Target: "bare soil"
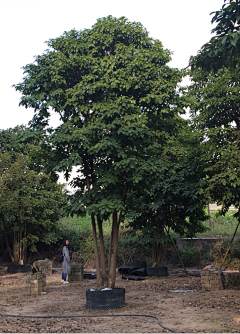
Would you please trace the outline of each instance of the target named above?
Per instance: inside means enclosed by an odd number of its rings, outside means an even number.
[[[63,315],[84,314],[88,315],[95,314],[146,314],[158,316],[164,326],[171,328],[180,333],[193,333],[200,332],[215,333],[240,332],[240,290],[234,289],[228,289],[216,292],[201,292],[200,277],[180,277],[176,276],[153,278],[147,278],[142,281],[127,281],[117,276],[116,286],[126,288],[126,304],[125,308],[106,311],[88,311],[85,306],[87,289],[96,287],[96,280],[85,280],[79,283],[61,284],[61,270],[47,279],[47,294],[34,297],[24,295],[24,284],[27,274],[7,274],[0,277],[0,314],[29,315]],[[0,332],[7,333],[15,332],[32,333],[36,332],[55,333],[90,333],[148,333],[169,332],[161,328],[156,319],[143,317],[125,317],[63,318],[51,318],[47,319],[41,318],[16,318],[0,316]],[[193,290],[193,292],[177,293],[168,291],[176,289],[181,290]]]

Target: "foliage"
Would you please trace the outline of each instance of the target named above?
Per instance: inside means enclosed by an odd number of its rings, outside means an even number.
[[[58,238],[61,240],[66,237],[70,240],[70,250],[74,251],[79,253],[84,262],[94,260],[94,253],[92,237],[91,217],[87,216],[85,217],[67,217],[61,218],[58,224]],[[152,258],[152,248],[151,239],[150,241],[144,236],[142,231],[135,232],[129,228],[129,224],[126,222],[121,224],[122,228],[120,229],[117,266],[120,266],[126,262],[130,261],[145,260],[150,267],[153,263]],[[211,211],[212,227],[210,230],[208,219],[202,223],[206,227],[206,231],[201,233],[196,233],[196,237],[206,237],[220,235],[223,237],[228,236],[228,245],[236,227],[237,219],[233,216],[237,211],[228,211],[225,216],[220,216],[217,211]],[[183,251],[184,262],[187,267],[191,261],[196,263],[189,266],[193,266],[204,265],[204,263],[215,261],[219,264],[223,258],[227,245],[223,251],[222,249],[221,257],[217,256],[216,250],[211,256],[200,256],[193,252],[192,257],[191,258],[190,251]],[[170,267],[182,266],[175,252],[170,243],[168,243],[168,251],[164,263],[168,263]],[[106,221],[103,226],[105,242],[105,251],[107,256],[109,247],[109,243],[111,232],[111,226],[110,222]],[[174,241],[181,236],[170,229],[170,237]],[[229,263],[233,264],[233,258],[230,251],[229,258]],[[188,255],[191,259],[185,261]],[[239,237],[240,230],[236,235]]]
[[[212,22],[216,22],[217,25],[212,32],[216,32],[216,36],[208,43],[204,45],[197,56],[192,58],[190,62],[192,68],[193,84],[189,90],[191,98],[190,104],[192,111],[194,128],[198,130],[203,137],[206,155],[202,158],[207,162],[205,167],[206,179],[206,184],[203,192],[213,201],[222,206],[220,214],[225,215],[231,205],[233,205],[239,210],[234,216],[240,220],[240,208],[239,185],[240,177],[239,162],[240,154],[239,145],[240,133],[239,104],[239,57],[240,37],[239,33],[240,7],[240,2],[237,0],[225,0],[225,3],[220,11],[215,12]]]
[[[75,217],[64,217],[60,219],[58,223],[60,232],[61,234],[61,239],[67,238],[70,242],[70,249],[75,252],[77,252],[77,251],[81,253],[82,248],[82,244],[86,242],[85,239],[89,237],[90,234],[90,237],[92,233],[91,224],[91,219],[89,216],[83,217],[79,217],[73,216]],[[90,246],[92,246],[90,252],[90,253],[93,252],[93,245]]]
[[[176,128],[177,112],[182,110],[176,105],[178,97],[175,92],[176,84],[181,78],[181,73],[165,65],[170,59],[170,52],[163,49],[160,42],[149,38],[145,29],[138,23],[130,23],[125,18],[117,19],[109,17],[98,20],[91,30],[71,31],[56,39],[48,42],[50,50],[43,55],[37,57],[35,63],[25,66],[24,71],[26,75],[23,84],[16,85],[16,89],[22,92],[21,104],[27,107],[32,107],[36,109],[35,121],[45,123],[49,115],[48,109],[50,105],[59,114],[63,123],[54,133],[52,139],[54,148],[49,166],[56,170],[63,171],[68,175],[74,165],[81,166],[79,170],[83,175],[77,177],[73,184],[81,190],[75,194],[78,200],[84,201],[74,207],[74,211],[79,214],[84,210],[84,204],[87,204],[89,214],[99,212],[105,219],[115,210],[123,209],[124,202],[121,197],[132,183],[137,185],[146,175],[151,176],[157,169],[147,151],[153,151],[157,143],[162,144],[170,133]],[[89,174],[90,184],[94,185],[88,195],[84,192]],[[152,132],[149,125],[153,126]]]
[[[230,255],[235,258],[240,259],[240,240],[238,239],[236,240],[234,240],[232,244],[231,249]],[[221,246],[221,253],[224,254],[226,253],[228,246],[229,248],[231,238],[229,238],[223,242]]]
[[[231,246],[230,250],[228,254],[223,267],[226,268],[230,269],[230,268],[239,270],[240,258],[240,241],[239,237],[236,237],[233,242]],[[223,241],[219,241],[214,248],[213,257],[214,262],[218,264],[221,264],[229,246],[232,238],[230,237],[225,237]]]
[[[58,223],[59,239],[61,240],[66,237],[70,240],[70,250],[77,252],[81,255],[82,260],[85,262],[90,261],[94,259],[94,252],[92,238],[91,218],[87,214],[86,217],[65,217],[60,219]],[[119,242],[117,262],[117,266],[121,266],[126,262],[141,260],[145,260],[150,267],[153,263],[152,258],[152,244],[146,241],[141,231],[136,232],[129,228],[128,221],[121,224],[119,236]],[[107,256],[109,249],[109,244],[111,233],[111,225],[109,221],[103,223],[103,229],[105,241],[105,251]],[[180,236],[171,230],[170,231],[171,238],[175,241]]]
[[[209,42],[203,45],[199,52],[197,56],[190,59],[190,65],[192,66],[192,70],[196,70],[198,68],[202,68],[203,70],[212,71],[216,72],[216,71],[224,66],[234,70],[239,67],[240,38],[240,0],[225,0],[224,4],[220,10],[210,14],[214,14],[212,19],[212,23],[217,23],[216,27],[211,32],[216,34]]]
[[[132,194],[132,190],[150,188],[162,172],[159,156],[163,153],[165,142],[173,137],[182,126],[183,121],[178,114],[182,112],[182,105],[176,85],[181,81],[183,73],[179,70],[170,68],[167,64],[171,59],[171,51],[163,49],[161,42],[150,38],[146,30],[140,23],[130,22],[124,17],[117,19],[109,16],[98,20],[92,28],[81,31],[72,30],[64,33],[61,37],[47,41],[49,49],[42,55],[37,57],[35,63],[24,67],[25,76],[23,82],[14,87],[22,93],[21,105],[35,109],[35,115],[32,123],[33,127],[47,125],[51,108],[59,114],[62,124],[57,128],[52,130],[51,140],[52,150],[48,156],[48,163],[47,167],[49,171],[64,171],[67,179],[74,165],[79,167],[78,176],[72,181],[72,186],[77,189],[71,200],[70,213],[80,216],[88,213],[92,217],[94,247],[97,260],[98,280],[105,276],[105,267],[100,270],[100,262],[98,254],[95,218],[97,219],[99,230],[101,265],[105,266],[103,241],[101,234],[102,222],[112,216],[112,231],[109,261],[109,286],[114,286],[118,241],[118,229],[125,212],[128,199]]]
[[[159,159],[162,171],[158,178],[157,182],[150,189],[145,189],[143,193],[135,193],[135,213],[133,210],[128,218],[132,218],[130,225],[136,230],[142,230],[141,239],[145,242],[152,246],[159,245],[157,252],[157,256],[153,252],[153,261],[160,265],[164,257],[164,247],[166,251],[168,240],[168,231],[171,230],[180,235],[188,237],[193,237],[196,233],[204,231],[204,227],[201,222],[206,218],[204,208],[207,200],[200,193],[203,181],[203,170],[198,158],[201,150],[200,143],[197,137],[186,129],[185,131],[176,138],[173,143],[169,143],[163,158]]]
[[[238,219],[234,216],[237,211],[231,211],[227,212],[224,216],[220,215],[217,211],[215,212],[211,212],[211,219],[212,227],[209,226],[209,220],[204,221],[203,224],[206,228],[206,231],[201,233],[197,233],[196,236],[199,237],[203,237],[220,235],[224,237],[227,236],[231,236],[233,235],[236,228],[237,223]],[[240,231],[238,230],[236,235],[240,237]]]
[[[60,219],[58,223],[59,239],[68,238],[70,241],[70,250],[77,252],[81,255],[82,260],[85,262],[88,260],[90,261],[94,259],[94,252],[92,232],[91,219],[90,215],[86,215],[86,217],[64,217]],[[117,264],[119,266],[123,264],[127,261],[133,261],[141,259],[147,259],[149,263],[152,263],[151,258],[151,249],[149,249],[147,245],[143,244],[141,238],[134,232],[130,230],[127,222],[121,224],[121,228],[119,238],[119,242]],[[105,246],[106,258],[109,250],[109,244],[111,233],[111,225],[109,221],[105,221],[103,225],[103,230],[105,241]]]
[[[202,157],[202,162],[205,166],[206,181],[203,193],[219,205],[222,205],[221,214],[226,213],[232,204],[238,209],[240,204],[239,191],[240,175],[239,154],[240,122],[238,106],[239,106],[239,73],[231,74],[226,68],[219,70],[216,74],[210,73],[206,73],[200,70],[196,71],[193,76],[193,83],[189,90],[191,112],[193,119],[193,126],[195,130],[199,132],[204,140],[202,145],[205,153]]]
[[[32,144],[21,143],[21,133],[28,130],[18,127],[14,129],[2,130],[0,133],[0,196],[0,227],[7,241],[8,247],[14,261],[25,260],[27,247],[32,251],[36,251],[36,244],[39,240],[46,244],[54,243],[57,239],[56,228],[56,223],[63,212],[62,207],[66,202],[63,192],[63,187],[52,180],[50,176],[38,171],[42,168],[34,162],[32,158],[39,148]],[[13,246],[13,255],[10,250],[10,246]]]
[[[201,257],[200,252],[201,251],[190,248],[185,248],[187,249],[179,249],[178,251],[183,263],[185,267],[192,267],[199,266],[201,262]],[[182,265],[176,253],[176,252],[173,251],[171,254],[170,258],[167,260],[169,261],[171,266],[175,267],[182,267]]]
[[[149,244],[145,243],[143,238],[142,237],[142,233],[134,233],[136,232],[129,230],[125,230],[120,237],[119,241],[118,260],[118,265],[122,265],[126,262],[139,261],[139,260],[143,261],[144,260],[150,265],[152,264],[151,253],[151,246],[149,249]]]
[[[59,235],[59,239],[67,238],[70,242],[70,250],[74,251],[79,253],[83,261],[85,262],[88,260],[93,260],[94,256],[94,249],[92,233],[91,217],[88,214],[84,217],[78,217],[75,215],[72,217],[65,217],[60,219],[58,223]],[[103,222],[103,232],[105,237],[109,238],[111,234],[111,227],[109,221]],[[109,244],[109,239],[106,245],[106,250],[108,250]]]

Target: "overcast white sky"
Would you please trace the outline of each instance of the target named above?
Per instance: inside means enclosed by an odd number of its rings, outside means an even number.
[[[170,66],[181,68],[188,66],[189,57],[196,54],[200,47],[209,40],[211,36],[210,32],[212,28],[210,12],[220,9],[224,2],[223,0],[151,0],[147,1],[133,0],[88,0],[0,0],[0,27],[1,35],[0,72],[1,76],[0,85],[1,102],[0,117],[0,129],[4,129],[29,122],[33,115],[33,111],[22,107],[18,107],[20,96],[10,85],[21,82],[23,75],[21,67],[34,61],[34,56],[43,53],[46,48],[44,41],[60,36],[64,32],[74,28],[78,30],[89,28],[95,23],[97,18],[111,15],[117,17],[125,16],[131,21],[137,21],[142,23],[153,37],[162,41],[164,47],[174,51],[173,59]],[[58,117],[52,116],[51,126],[58,123]]]

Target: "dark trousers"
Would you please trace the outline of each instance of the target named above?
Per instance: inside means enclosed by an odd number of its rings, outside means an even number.
[[[67,273],[62,273],[62,280],[66,281]]]

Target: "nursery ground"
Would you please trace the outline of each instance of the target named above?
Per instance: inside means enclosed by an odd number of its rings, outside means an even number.
[[[216,292],[201,292],[200,277],[180,277],[176,276],[153,278],[147,278],[142,281],[127,281],[117,276],[116,286],[126,288],[126,304],[125,308],[106,311],[88,311],[85,306],[86,301],[85,297],[87,289],[96,287],[96,280],[85,280],[79,283],[66,284],[60,283],[62,273],[58,272],[47,279],[47,294],[34,297],[24,295],[24,284],[27,274],[7,274],[0,277],[0,313],[28,315],[57,315],[80,314],[148,314],[158,316],[164,325],[178,332],[185,333],[205,332],[212,333],[240,332],[240,290],[228,289]],[[58,318],[40,319],[13,318],[0,316],[0,332],[6,333],[17,332],[31,333],[38,332],[54,333],[59,332],[65,333],[74,332],[122,333],[167,332],[160,327],[156,319],[143,317],[83,318],[68,318],[62,319]],[[189,290],[194,292],[176,293],[168,291],[176,289]]]

